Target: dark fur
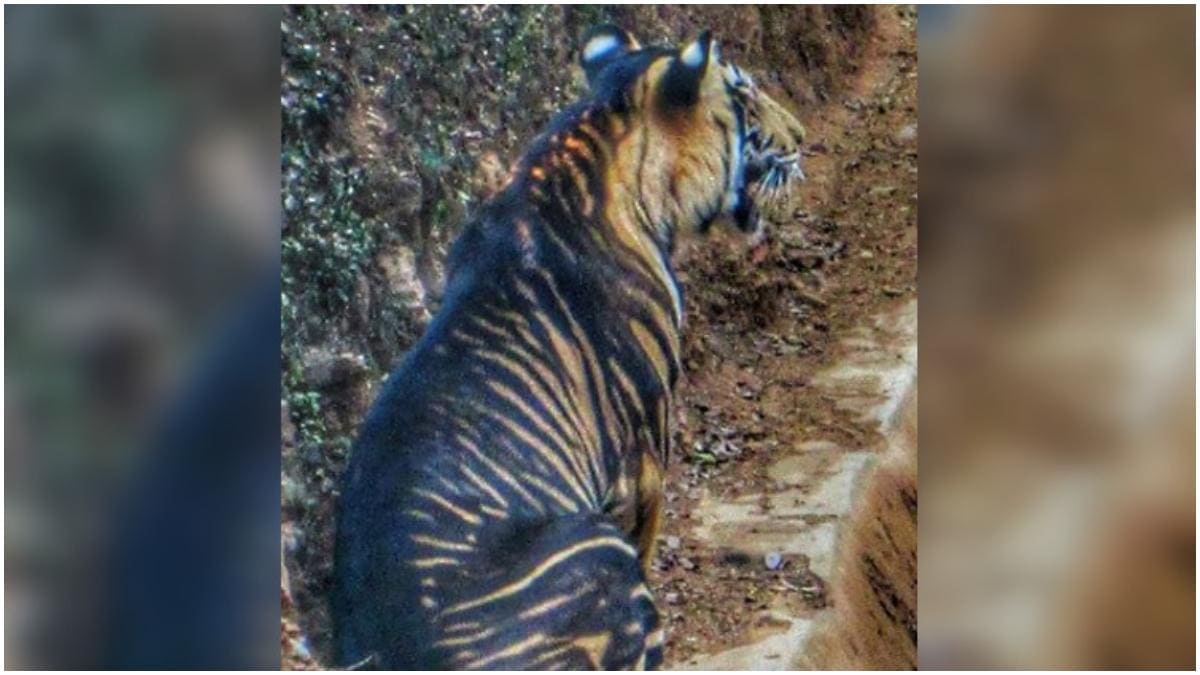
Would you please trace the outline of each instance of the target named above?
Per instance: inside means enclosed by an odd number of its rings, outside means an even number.
[[[609,355],[626,365],[646,402],[662,397],[664,391],[653,371],[630,346],[637,343],[622,327],[631,309],[610,291],[616,286],[643,283],[640,276],[631,276],[625,262],[594,249],[573,194],[569,204],[529,202],[525,180],[519,179],[482,208],[457,241],[450,256],[447,292],[443,307],[422,338],[393,373],[367,419],[354,446],[340,505],[333,607],[336,624],[336,664],[343,667],[373,656],[375,666],[394,668],[443,668],[452,666],[444,654],[428,647],[438,636],[413,602],[420,593],[416,574],[386,561],[415,555],[400,537],[411,526],[400,514],[412,505],[406,491],[439,476],[455,476],[463,452],[443,437],[446,419],[430,412],[428,400],[445,390],[501,409],[507,404],[481,385],[477,367],[519,391],[522,385],[501,369],[472,357],[470,351],[454,347],[449,335],[477,312],[509,309],[518,313],[547,312],[565,334],[570,330],[544,283],[528,269],[531,251],[535,266],[549,273],[603,362]],[[479,549],[487,553],[470,563],[470,577],[450,582],[445,591],[456,597],[471,598],[481,586],[494,584],[523,559],[537,560],[543,550],[556,550],[600,532],[621,532],[603,512],[586,515],[559,513],[552,519],[526,508],[503,527],[482,528]],[[606,110],[621,103],[622,85],[638,75],[649,59],[643,56],[609,71],[592,96],[561,114],[527,153],[521,164],[528,167],[547,151],[547,137],[574,127],[586,111]],[[636,560],[598,556],[579,561],[569,574],[605,580],[606,594],[626,594],[643,580]],[[630,611],[649,633],[658,623],[656,612],[649,602],[634,610],[614,596],[606,611],[584,616],[580,621],[608,627]],[[623,450],[605,438],[602,495],[622,469]],[[484,438],[506,433],[468,409],[452,410]],[[513,284],[520,278],[539,292],[537,306],[522,298]],[[512,234],[517,220],[529,225],[530,241],[522,243]],[[657,447],[666,445],[651,420],[642,420]],[[614,648],[612,664],[628,663],[629,649]],[[571,248],[566,252],[547,238],[550,229]],[[662,290],[645,284],[644,291],[669,304]],[[592,195],[604,193],[598,177],[593,174]],[[562,615],[550,614],[546,622],[562,622]],[[511,504],[522,504],[518,496],[506,494]],[[445,354],[434,353],[437,345],[449,346]],[[421,467],[436,467],[430,475],[420,473]],[[662,350],[672,351],[664,335]],[[562,385],[546,382],[551,391]]]

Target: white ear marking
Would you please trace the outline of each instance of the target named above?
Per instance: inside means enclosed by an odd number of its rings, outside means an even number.
[[[595,60],[610,52],[621,45],[617,37],[613,35],[598,35],[590,40],[583,51],[583,61],[590,62]]]
[[[684,51],[680,57],[683,63],[689,67],[696,68],[702,65],[705,56],[703,47],[700,41],[694,41]]]

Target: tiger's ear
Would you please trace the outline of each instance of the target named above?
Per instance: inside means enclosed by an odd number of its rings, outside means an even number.
[[[614,25],[608,24],[598,26],[589,31],[580,56],[580,61],[585,73],[589,86],[594,84],[596,78],[604,67],[620,56],[640,48],[638,41],[629,33]]]
[[[662,78],[659,88],[660,100],[669,107],[694,105],[699,97],[700,85],[707,70],[709,63],[716,54],[718,49],[711,37],[710,31],[705,30],[693,41],[681,49]]]

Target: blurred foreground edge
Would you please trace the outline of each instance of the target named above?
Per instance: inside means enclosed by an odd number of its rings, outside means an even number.
[[[278,488],[279,390],[278,363],[280,288],[278,273],[273,270],[219,333],[165,419],[164,425],[146,454],[145,465],[118,514],[111,643],[105,666],[124,669],[162,668],[179,669],[278,668],[278,555],[279,501]]]
[[[5,666],[9,668],[279,668],[279,210],[279,7],[5,6],[5,470]]]
[[[920,19],[920,295],[921,438],[920,663],[923,668],[1194,668],[1195,645],[1195,7],[1022,7],[922,8]]]

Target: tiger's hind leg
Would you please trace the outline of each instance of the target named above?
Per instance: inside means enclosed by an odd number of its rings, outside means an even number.
[[[519,526],[492,542],[498,555],[484,557],[472,583],[456,584],[437,617],[438,636],[432,641],[430,657],[420,666],[429,668],[525,670],[607,670],[656,667],[661,663],[663,639],[662,623],[640,568],[638,551],[628,540],[624,531],[605,514],[577,514]]]

